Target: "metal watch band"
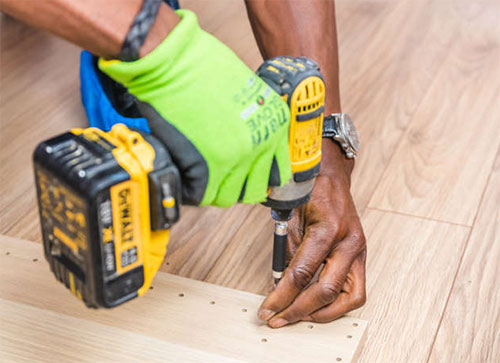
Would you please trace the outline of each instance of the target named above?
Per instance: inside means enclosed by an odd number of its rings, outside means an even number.
[[[122,48],[118,58],[123,61],[134,61],[139,59],[139,52],[149,32],[149,31],[155,20],[163,0],[143,0],[143,2],[140,10],[136,16],[128,32],[122,45]]]
[[[335,124],[335,113],[324,117],[323,126],[323,132],[322,137],[325,138],[333,138],[336,134],[337,136],[337,131],[336,133],[337,128]]]
[[[359,137],[350,117],[346,114],[332,114],[324,117],[323,128],[323,138],[330,138],[338,144],[348,159],[355,159],[360,148]]]

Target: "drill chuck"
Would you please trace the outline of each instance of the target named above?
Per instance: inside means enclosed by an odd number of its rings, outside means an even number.
[[[275,285],[279,282],[286,267],[286,258],[287,236],[288,220],[276,220],[275,225],[274,237],[273,252],[272,272],[275,284]]]

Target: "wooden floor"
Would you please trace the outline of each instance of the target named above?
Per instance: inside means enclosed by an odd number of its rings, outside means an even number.
[[[343,109],[354,118],[360,130],[363,146],[353,177],[353,193],[368,238],[367,305],[350,315],[369,321],[367,339],[360,361],[368,362],[500,362],[500,0],[395,0],[361,1],[337,0]],[[1,16],[0,31],[0,234],[41,242],[34,197],[31,153],[37,142],[73,127],[84,126],[86,122],[79,96],[78,67],[78,48]],[[164,271],[264,295],[271,286],[270,268],[272,223],[266,208],[240,205],[226,210],[213,208],[184,208],[182,219],[174,228]],[[255,70],[261,61],[246,18],[242,0],[190,1],[181,4],[196,10],[204,27],[229,45]]]

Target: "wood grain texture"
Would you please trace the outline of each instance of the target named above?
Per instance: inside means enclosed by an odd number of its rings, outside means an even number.
[[[340,55],[341,94],[343,111],[349,113],[355,121],[362,143],[362,150],[357,158],[352,180],[353,196],[358,209],[362,213],[370,199],[405,131],[412,121],[416,111],[436,75],[442,66],[443,61],[451,46],[460,25],[457,20],[449,16],[452,0],[426,1],[336,1],[337,9]]]
[[[73,317],[24,304],[11,302],[0,298],[0,322],[2,326],[0,333],[0,360],[7,362],[103,362],[121,362],[134,360],[152,362],[241,362],[240,360],[230,359],[214,354],[162,340],[86,320]]]
[[[426,95],[415,114],[409,130],[404,136],[369,205],[380,209],[396,211],[471,226],[500,141],[500,101],[500,3],[496,1],[480,2],[458,2],[450,8],[450,16],[458,18],[462,23],[454,37],[452,47]]]
[[[498,289],[498,270],[497,245],[490,238],[495,226],[484,210],[493,210],[494,191],[500,189],[499,177],[492,177],[481,207],[481,216],[475,219],[500,140],[499,1],[495,0],[391,0],[363,1],[336,0],[340,53],[342,101],[344,110],[352,115],[361,133],[363,148],[354,171],[352,188],[356,205],[362,214],[370,204],[362,219],[368,236],[368,304],[356,315],[371,321],[367,346],[361,358],[366,362],[417,362],[426,360],[436,335],[431,361],[445,361],[444,356],[472,362],[498,355]],[[78,48],[0,15],[0,233],[37,242],[41,241],[33,184],[31,153],[38,142],[70,128],[86,125],[86,117],[80,102],[78,74]],[[272,223],[266,208],[239,205],[229,209],[182,207],[182,220],[173,228],[167,258],[161,270],[265,295],[271,286]],[[195,10],[203,27],[230,46],[251,68],[256,69],[261,60],[246,17],[243,0],[183,0],[181,5]],[[55,300],[32,299],[39,291],[28,283],[28,288],[11,296],[25,314],[37,313]],[[158,336],[143,341],[153,352],[146,357],[154,361],[165,340]],[[469,225],[475,229],[460,266]],[[66,333],[91,335],[89,326],[81,331]],[[436,219],[466,226],[435,222],[427,219]],[[379,212],[373,209],[385,209],[396,213]],[[67,312],[68,318],[82,319]],[[447,295],[450,299],[443,316]],[[474,281],[471,287],[462,281]],[[33,263],[27,253],[25,261]],[[121,326],[107,325],[111,330]],[[130,331],[143,337],[143,332]],[[451,291],[458,268],[457,280]],[[44,261],[37,261],[46,269]]]
[[[363,339],[366,321],[346,316],[330,324],[299,323],[280,330],[274,330],[259,321],[256,316],[257,308],[264,297],[159,272],[154,281],[154,289],[141,298],[111,310],[98,310],[88,309],[57,282],[48,270],[40,245],[0,235],[0,321],[2,328],[0,334],[0,360],[12,358],[16,361],[36,357],[37,361],[55,361],[57,356],[63,360],[81,361],[73,354],[81,354],[84,361],[124,360],[131,361],[210,362],[231,361],[254,362],[303,362],[307,360],[323,362],[338,358],[349,363],[357,352],[359,344]]]
[[[367,341],[360,357],[360,362],[425,362],[427,358],[452,285],[470,228],[367,209],[363,217],[363,222],[368,241],[367,282],[367,304],[352,315],[368,320],[370,327],[367,334]]]
[[[71,44],[40,31],[28,27],[0,14],[0,179],[0,232],[36,241],[41,241],[35,198],[31,158],[35,146],[42,140],[76,127],[82,127],[87,124],[86,117],[80,101],[78,75],[79,49]]]
[[[500,360],[500,151],[499,149],[494,170],[483,198],[477,219],[472,231],[462,263],[454,284],[430,358],[430,362],[494,362]]]

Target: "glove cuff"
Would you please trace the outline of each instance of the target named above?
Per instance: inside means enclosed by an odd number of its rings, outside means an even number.
[[[180,57],[185,50],[189,45],[202,31],[198,24],[197,17],[192,11],[183,9],[175,11],[181,17],[181,20],[161,43],[152,51],[144,57],[132,62],[126,62],[114,59],[109,61],[101,57],[98,62],[99,69],[128,88],[133,80],[134,85],[142,84],[138,78],[144,76],[144,82],[149,82],[151,77],[155,78],[155,72],[165,72],[176,63],[177,58]]]

